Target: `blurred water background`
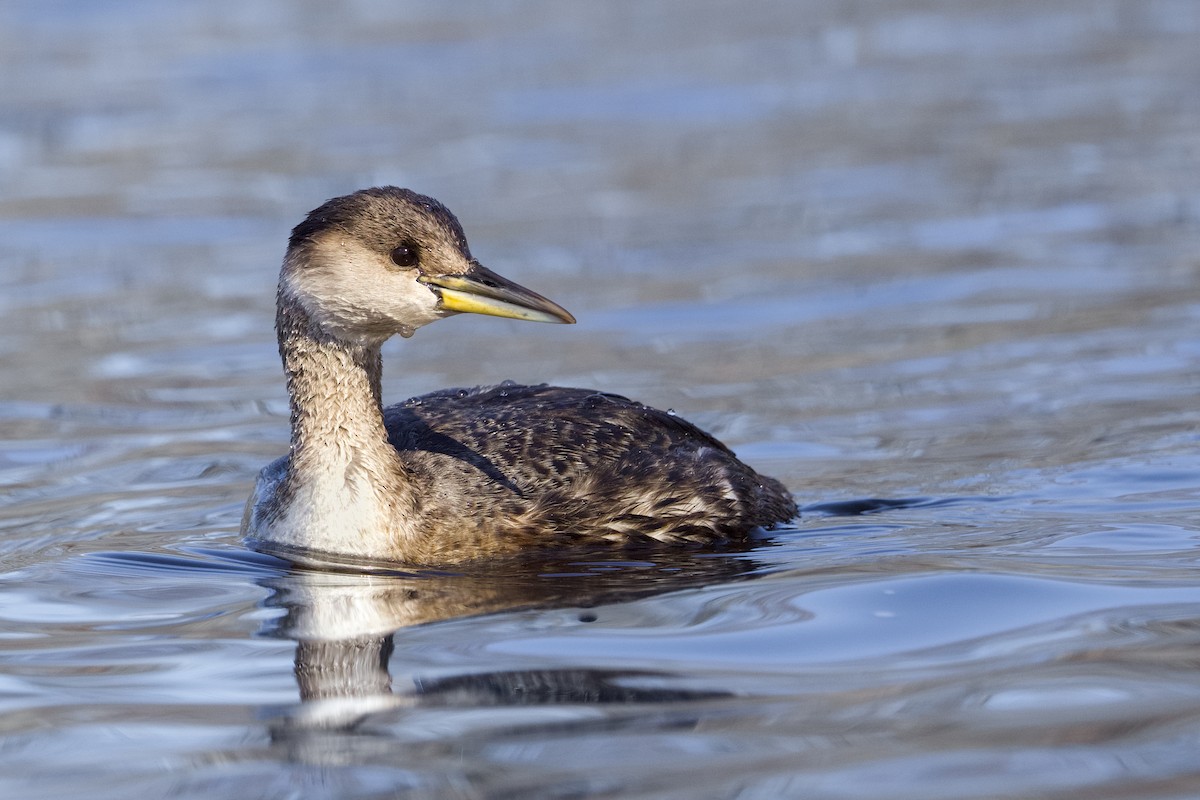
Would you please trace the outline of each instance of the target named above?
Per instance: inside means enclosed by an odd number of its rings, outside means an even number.
[[[0,5],[0,796],[7,798],[251,797],[1190,798],[1200,794],[1200,90],[1200,5],[1192,0],[972,0],[558,3],[532,0],[493,3],[11,0]],[[444,386],[515,380],[601,387],[676,410],[719,435],[758,469],[785,480],[806,510],[798,524],[744,551],[652,553],[637,561],[599,552],[453,574],[354,576],[297,572],[241,548],[236,527],[255,472],[287,447],[286,403],[271,326],[276,272],[290,226],[327,197],[386,182],[434,195],[456,211],[483,263],[565,304],[581,321],[571,328],[458,317],[385,348],[385,395],[393,400]]]

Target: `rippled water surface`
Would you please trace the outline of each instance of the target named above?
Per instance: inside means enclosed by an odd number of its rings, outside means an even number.
[[[682,3],[81,3],[58,1],[0,5],[0,796],[11,798],[439,797],[1188,798],[1200,795],[1200,44],[1200,4],[1185,0]],[[378,182],[412,186],[456,210],[481,261],[566,305],[581,321],[571,328],[465,317],[439,323],[385,349],[386,396],[509,379],[602,387],[679,411],[788,484],[805,510],[799,522],[747,547],[710,551],[580,552],[448,573],[349,575],[298,571],[242,548],[236,528],[256,471],[287,448],[287,407],[271,329],[274,277],[289,227],[325,198]]]

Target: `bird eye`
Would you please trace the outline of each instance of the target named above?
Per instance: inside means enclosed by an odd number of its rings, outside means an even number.
[[[418,252],[415,245],[408,244],[398,246],[391,251],[390,256],[391,261],[397,266],[402,267],[414,267],[418,262]]]

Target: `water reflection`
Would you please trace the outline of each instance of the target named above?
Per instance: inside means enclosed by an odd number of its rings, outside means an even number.
[[[724,696],[728,693],[672,686],[672,675],[643,670],[572,668],[507,669],[459,674],[422,676],[405,668],[405,628],[470,616],[517,610],[579,609],[575,624],[586,625],[596,619],[588,608],[649,597],[696,586],[742,580],[754,575],[761,565],[744,554],[707,552],[655,553],[652,561],[599,560],[612,551],[596,554],[598,558],[525,560],[484,572],[464,573],[372,574],[298,570],[260,581],[272,593],[265,605],[284,611],[264,633],[296,640],[294,672],[301,703],[270,724],[272,742],[285,748],[289,758],[309,763],[344,762],[370,716],[380,711],[441,707],[476,709],[489,707],[673,703]]]

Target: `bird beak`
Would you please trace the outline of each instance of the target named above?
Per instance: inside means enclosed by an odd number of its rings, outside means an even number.
[[[417,280],[429,287],[440,299],[439,307],[457,312],[482,314],[531,321],[574,324],[576,320],[570,313],[555,303],[475,263],[468,273],[460,275],[420,276]]]

